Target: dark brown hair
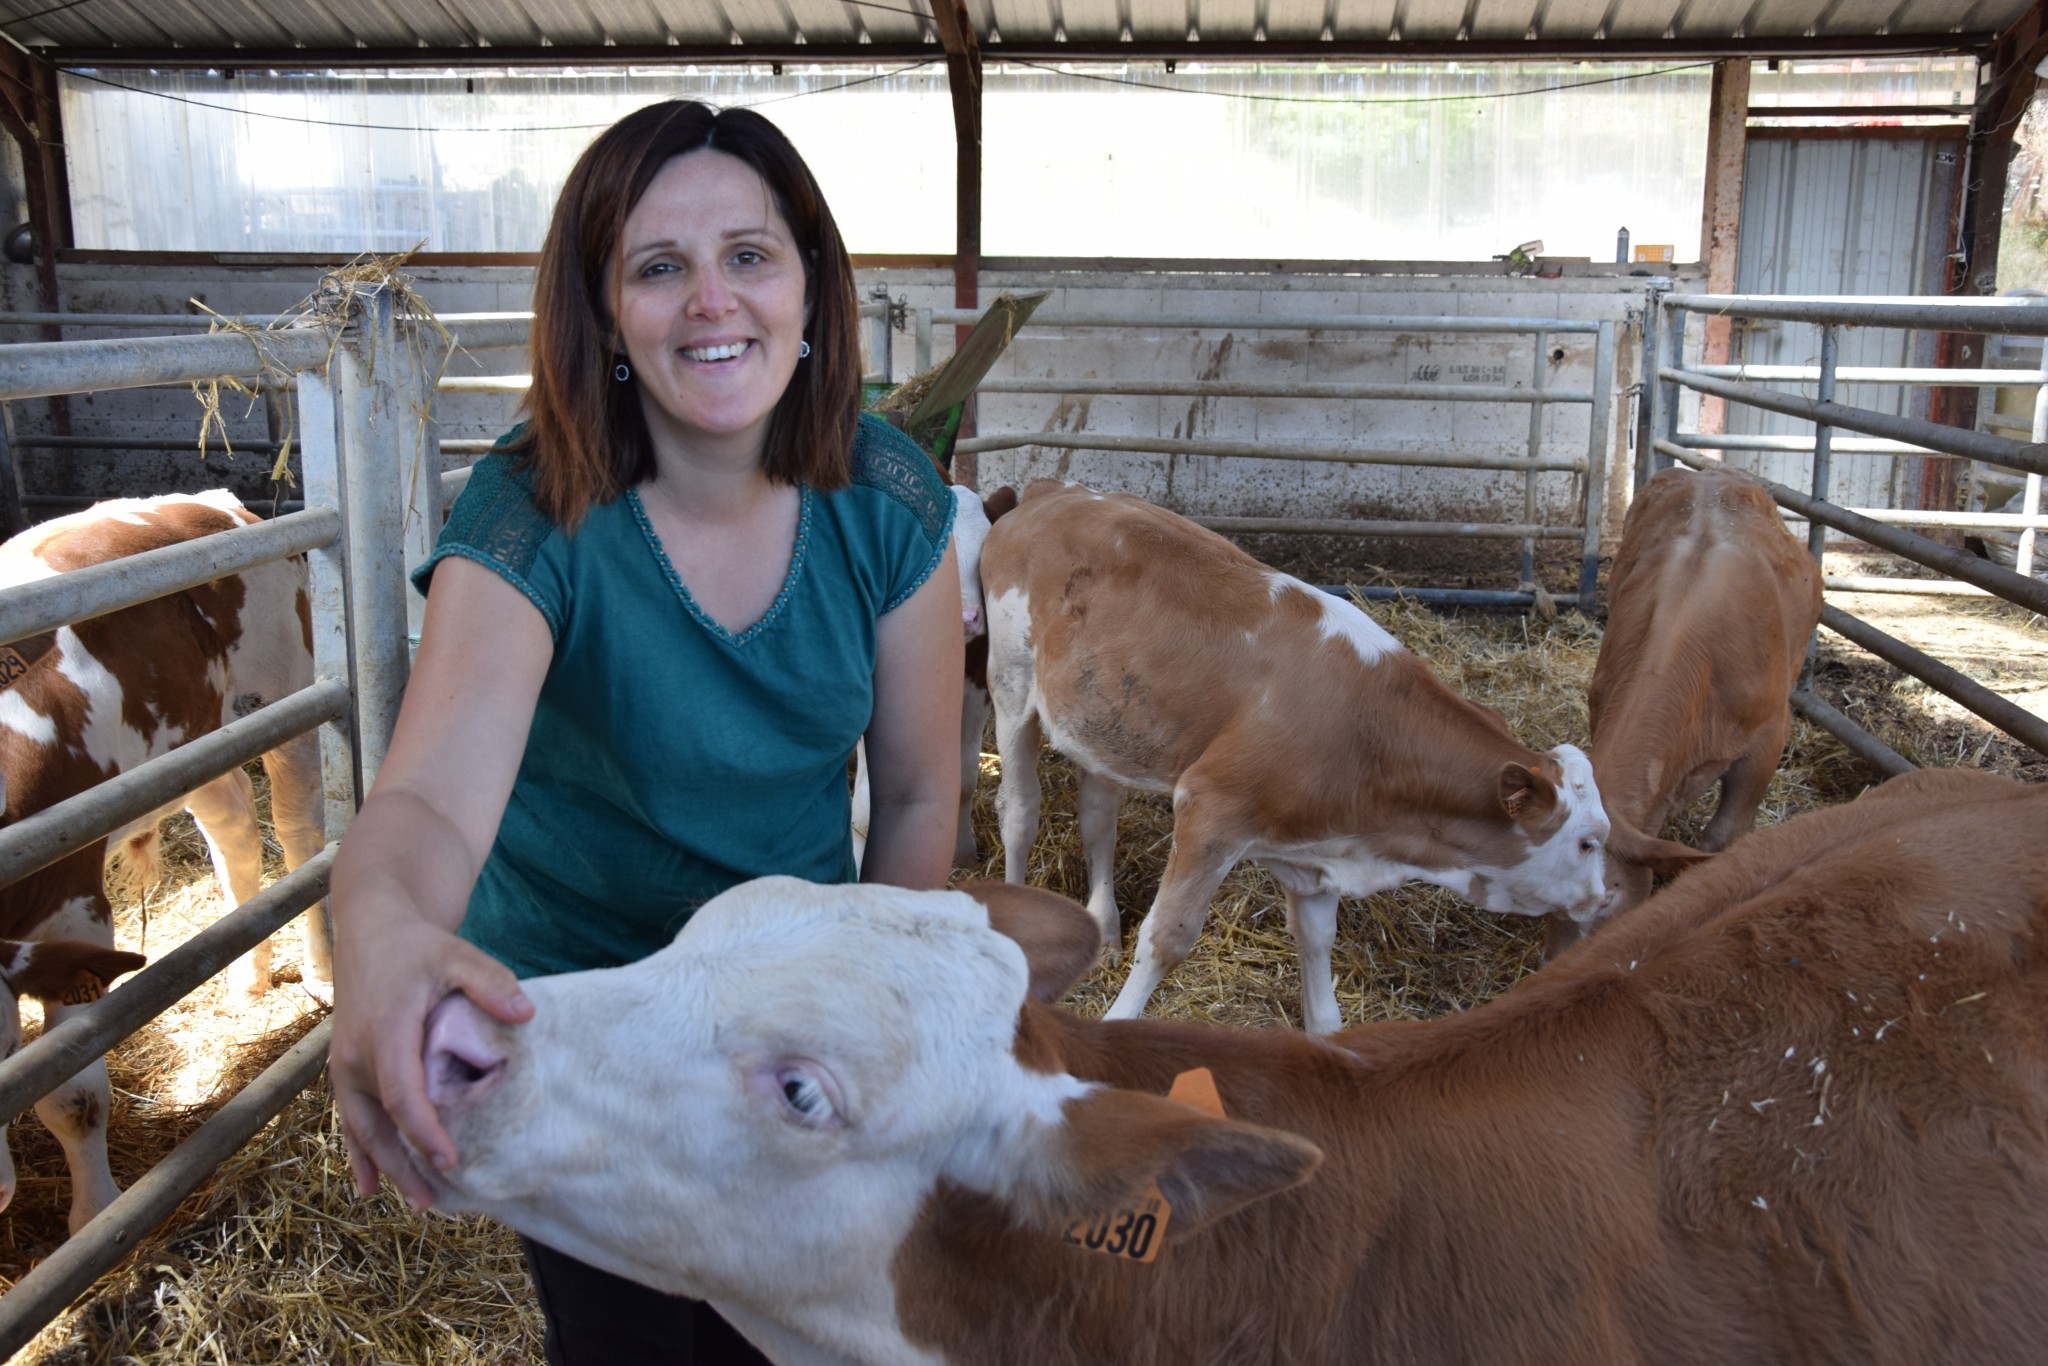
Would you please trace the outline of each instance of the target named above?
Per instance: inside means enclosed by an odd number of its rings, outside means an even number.
[[[764,466],[771,481],[829,491],[849,484],[851,447],[858,420],[861,367],[856,296],[850,259],[816,181],[788,138],[764,117],[746,108],[717,110],[695,101],[668,101],[635,110],[598,136],[577,160],[557,201],[537,270],[530,344],[533,381],[525,403],[528,424],[510,446],[532,471],[535,501],[556,523],[573,530],[586,512],[654,474],[653,451],[635,386],[611,378],[619,348],[613,311],[616,252],[627,216],[663,166],[673,157],[708,148],[732,155],[762,176],[805,261],[811,355],[802,361],[769,418]]]

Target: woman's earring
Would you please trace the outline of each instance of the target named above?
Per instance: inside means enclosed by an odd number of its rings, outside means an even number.
[[[799,343],[798,354],[800,360],[808,357],[811,353],[811,347],[807,340],[800,339]]]
[[[612,368],[612,376],[615,381],[623,383],[631,380],[631,372],[627,363],[621,360]]]

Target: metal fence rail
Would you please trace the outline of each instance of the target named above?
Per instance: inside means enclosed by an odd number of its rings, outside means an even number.
[[[2042,474],[2048,471],[2048,373],[2007,370],[1837,366],[1839,328],[1872,326],[2048,337],[2048,304],[2023,299],[1981,300],[1679,296],[1653,290],[1644,336],[1646,385],[1638,481],[1674,462],[1700,469],[1722,464],[1718,451],[1806,451],[1813,455],[1809,493],[1760,479],[1782,509],[1807,521],[1809,550],[1820,563],[1826,531],[1833,529],[1940,573],[1940,579],[1890,579],[1877,576],[1824,576],[1827,590],[1989,595],[2048,614],[2048,585],[2031,576],[2034,531],[2047,524],[2039,501]],[[1842,507],[1830,499],[1834,456],[1903,453],[1971,458],[2025,475],[2025,502],[2019,515]],[[1838,382],[1924,386],[2038,386],[2041,397],[2027,442],[1835,402]],[[1822,626],[1913,675],[2021,743],[2048,754],[2048,725],[1924,652],[1831,605],[1823,610]],[[1694,314],[1814,324],[1819,329],[1818,366],[1684,366],[1686,322]],[[1679,429],[1683,389],[1813,422],[1813,438],[1734,436]],[[1795,707],[1889,775],[1915,766],[1811,691],[1810,667],[1790,698]],[[2007,528],[2021,535],[2015,571],[1912,532],[1907,527]],[[1786,382],[1813,385],[1812,398],[1765,387]],[[1860,432],[1864,438],[1837,438],[1837,430]]]
[[[240,376],[294,391],[306,510],[0,592],[0,640],[18,639],[292,555],[308,556],[315,683],[102,784],[0,830],[0,883],[24,876],[295,736],[319,729],[327,836],[339,837],[386,748],[407,670],[403,589],[395,572],[408,522],[419,518],[419,489],[438,493],[439,479],[411,477],[439,455],[422,418],[428,398],[419,358],[435,354],[423,338],[412,346],[387,288],[360,293],[355,317],[272,331],[0,345],[0,401]],[[317,1073],[326,1049],[323,1025],[0,1300],[0,1356],[12,1352],[108,1268]],[[0,1065],[0,1120],[8,1120],[325,895],[332,844],[326,851],[156,961],[95,1004],[67,1018]],[[483,345],[524,333],[524,320],[461,319],[464,344]]]
[[[1040,311],[1020,326],[1020,333],[1073,329],[1287,331],[1526,336],[1533,342],[1534,361],[1528,385],[1425,382],[1367,383],[1193,380],[1138,377],[991,377],[978,386],[981,393],[1477,403],[1527,405],[1527,436],[1519,452],[1491,454],[1466,450],[1401,450],[1048,431],[981,433],[956,443],[956,453],[973,454],[1032,448],[1523,473],[1521,520],[1491,523],[1358,519],[1194,517],[1196,522],[1222,532],[1270,532],[1368,537],[1459,537],[1521,541],[1521,587],[1516,592],[1458,589],[1358,589],[1370,596],[1412,595],[1434,602],[1529,606],[1536,598],[1535,544],[1540,540],[1578,541],[1580,566],[1574,590],[1550,596],[1555,603],[1591,605],[1597,572],[1616,334],[1614,321],[1531,317],[1459,317],[1300,313],[1052,314]],[[1549,384],[1551,339],[1558,335],[1587,337],[1594,346],[1591,388],[1558,388]],[[1545,410],[1560,403],[1590,409],[1589,435],[1583,456],[1544,453]],[[1538,520],[1537,477],[1545,473],[1569,473],[1579,480],[1578,520],[1568,526]],[[931,368],[935,327],[976,323],[981,310],[925,309],[915,315],[917,371]]]

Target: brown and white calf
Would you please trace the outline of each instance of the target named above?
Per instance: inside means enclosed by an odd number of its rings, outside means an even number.
[[[1240,860],[1257,859],[1281,886],[1302,965],[1304,1027],[1323,1034],[1341,1026],[1329,964],[1340,896],[1366,897],[1412,879],[1438,884],[1493,912],[1597,919],[1605,912],[1608,823],[1588,760],[1571,744],[1540,754],[1518,743],[1498,714],[1457,695],[1360,608],[1261,564],[1217,534],[1135,497],[1040,481],[991,532],[983,552],[1007,880],[1021,883],[1041,808],[1036,762],[1041,729],[1077,769],[1079,822],[1088,869],[1089,905],[1112,955],[1121,943],[1112,877],[1118,807],[1123,786],[1173,794],[1174,846],[1139,937],[1135,965],[1108,1013],[1115,1019],[1139,1015],[1160,980],[1190,953],[1218,885]],[[1639,840],[1630,851],[1647,859],[1692,852]]]
[[[966,644],[961,733],[961,771],[954,865],[964,867],[976,866],[980,858],[971,818],[972,803],[979,783],[982,745],[991,708],[986,671],[987,639],[984,603],[979,573],[981,551],[992,522],[1017,505],[1017,493],[1010,487],[1001,488],[985,500],[965,485],[950,484],[957,506],[953,532],[961,587],[963,632]],[[862,857],[870,820],[871,797],[864,746],[857,746],[852,818],[856,867]]]
[[[150,760],[311,683],[310,622],[304,563],[288,559],[14,643],[13,681],[0,692],[0,785],[4,785],[5,821],[11,824]],[[203,536],[257,520],[227,493],[218,492],[104,502],[84,512],[45,522],[0,545],[0,587],[16,585]],[[103,867],[108,850],[124,847],[148,863],[158,821],[168,808],[0,888],[0,937],[28,941],[70,940],[112,948],[113,933]],[[93,1216],[116,1192],[106,1167],[103,1125],[109,1104],[105,1064],[97,1061],[36,1106],[65,1149],[73,1177],[72,1229]],[[249,777],[237,767],[184,798],[207,843],[224,896],[236,906],[260,890],[262,851]],[[306,734],[264,755],[275,829],[289,867],[296,867],[323,847],[318,738]],[[305,985],[322,994],[331,980],[324,918],[317,907],[306,919]],[[270,983],[267,942],[230,968],[230,990],[242,995],[260,994]],[[74,1007],[60,1001],[46,1011],[53,1025]],[[0,1206],[13,1194],[10,1164]]]
[[[1822,578],[1812,559],[1785,529],[1772,499],[1756,482],[1740,472],[1671,468],[1648,481],[1630,507],[1610,579],[1608,620],[1589,692],[1590,757],[1610,820],[1616,828],[1653,835],[1718,781],[1721,798],[1700,843],[1715,852],[1754,827],[1759,806],[1785,747],[1791,724],[1789,701],[1822,607]],[[1651,869],[1617,858],[1618,913],[1650,895]],[[1575,940],[1582,926],[1552,918],[1551,950]]]
[[[947,893],[757,881],[708,903],[665,950],[631,967],[532,980],[533,1022],[501,1027],[453,997],[430,1018],[428,1090],[461,1155],[443,1182],[444,1207],[489,1212],[549,1245],[662,1290],[709,1298],[779,1363],[995,1366],[1535,1363],[1928,1366],[2048,1362],[2048,898],[2048,789],[1952,770],[1900,777],[1856,801],[1755,833],[1493,1002],[1438,1020],[1364,1026],[1331,1038],[1150,1020],[1099,1023],[1043,1005],[1086,968],[1097,937],[1079,908],[1038,889],[984,885]],[[1172,1209],[1151,1265],[1089,1248],[1134,1247],[1152,1186]],[[1176,1076],[1211,1071],[1226,1119],[1162,1098]]]

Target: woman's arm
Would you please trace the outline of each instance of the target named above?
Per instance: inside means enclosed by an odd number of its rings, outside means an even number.
[[[934,571],[909,599],[880,619],[874,680],[875,709],[865,738],[872,796],[869,833],[861,868],[861,880],[917,888],[945,887],[950,869],[957,818],[960,759],[958,752],[964,669],[958,572],[953,548],[949,544]]]
[[[543,615],[514,587],[483,566],[452,557],[438,565],[414,665],[388,754],[338,853],[331,881],[336,991],[330,1072],[354,1174],[364,1196],[374,1191],[381,1171],[416,1208],[430,1204],[432,1191],[401,1139],[438,1168],[453,1165],[455,1150],[425,1093],[422,1057],[426,1015],[449,992],[462,991],[493,1017],[511,1024],[529,1018],[532,1010],[509,969],[455,935],[509,797],[554,645]]]

